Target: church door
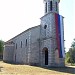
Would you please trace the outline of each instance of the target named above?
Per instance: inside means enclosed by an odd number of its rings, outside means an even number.
[[[46,49],[45,52],[45,65],[48,65],[48,49]]]

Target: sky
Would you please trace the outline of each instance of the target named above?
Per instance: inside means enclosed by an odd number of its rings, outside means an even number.
[[[0,0],[0,39],[4,41],[6,41],[17,35],[22,32],[29,28],[33,27],[34,26],[40,25],[40,19],[44,14],[44,5],[43,0]],[[75,18],[74,12],[75,12],[74,8],[75,0],[60,0],[59,7],[59,11],[61,12],[59,12],[63,17],[64,15],[64,31],[65,45],[66,51],[68,51],[74,38],[75,38],[75,27],[74,16]]]

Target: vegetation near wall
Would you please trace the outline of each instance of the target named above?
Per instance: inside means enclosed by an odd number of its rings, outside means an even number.
[[[4,41],[0,40],[0,53],[2,53],[4,48]]]
[[[75,38],[72,43],[71,47],[67,53],[66,54],[66,62],[71,63],[75,63]]]
[[[3,55],[4,45],[4,41],[0,40],[0,59],[2,59]]]

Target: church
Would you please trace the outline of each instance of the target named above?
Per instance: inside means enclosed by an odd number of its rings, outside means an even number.
[[[63,23],[64,25],[63,21],[64,17],[63,16],[59,14],[59,6],[60,0],[44,0],[45,10],[45,15],[40,18],[41,22],[40,25],[30,28],[16,36],[12,38],[5,43],[3,55],[3,61],[7,62],[24,64],[31,65],[40,66],[55,67],[64,67],[65,65],[65,57],[64,42],[64,27]]]

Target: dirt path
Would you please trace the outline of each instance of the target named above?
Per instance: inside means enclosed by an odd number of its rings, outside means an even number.
[[[0,62],[0,75],[75,75],[75,67],[71,67],[71,66],[68,68],[51,68],[47,69],[39,67],[30,66],[26,65],[18,65],[8,64],[1,61]]]

